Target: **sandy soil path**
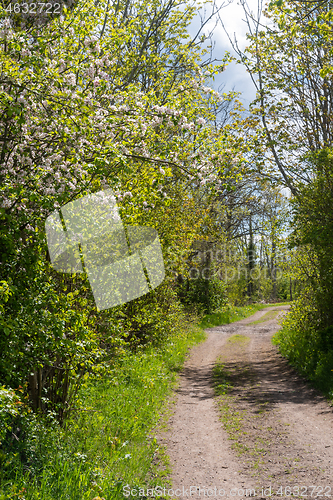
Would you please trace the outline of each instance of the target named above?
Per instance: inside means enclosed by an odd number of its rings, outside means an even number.
[[[300,378],[279,354],[271,342],[272,335],[279,327],[277,318],[254,325],[248,324],[259,319],[269,311],[279,309],[278,318],[289,306],[280,306],[265,309],[246,319],[233,324],[207,329],[208,338],[205,342],[193,348],[181,374],[174,412],[170,422],[169,430],[163,439],[172,468],[171,481],[173,486],[164,498],[233,498],[237,500],[250,497],[279,499],[283,497],[309,499],[313,498],[324,499],[333,498],[333,420],[332,409],[320,395]],[[214,397],[212,371],[218,357],[223,364],[232,388],[226,395]]]

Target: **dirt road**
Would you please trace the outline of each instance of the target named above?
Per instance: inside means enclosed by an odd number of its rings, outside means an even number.
[[[288,306],[280,306],[266,309],[245,320],[207,330],[208,337],[205,342],[193,348],[181,375],[174,412],[170,422],[170,428],[164,439],[172,468],[171,480],[173,485],[165,498],[233,498],[237,500],[250,497],[279,499],[287,497],[308,499],[315,498],[324,499],[333,497],[333,420],[332,409],[318,393],[312,389],[290,368],[271,343],[272,334],[279,328],[277,320]],[[277,310],[277,318],[251,325],[250,323],[261,319],[270,310]],[[214,380],[220,394],[217,398],[214,392]],[[212,369],[220,357],[219,369]]]

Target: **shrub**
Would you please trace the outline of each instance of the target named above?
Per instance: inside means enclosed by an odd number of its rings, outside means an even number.
[[[307,288],[302,293],[298,299],[292,304],[290,313],[284,319],[282,329],[277,332],[273,338],[273,342],[278,345],[280,351],[301,374],[311,381],[328,396],[333,397],[333,343],[332,339],[333,327],[329,327],[325,329],[318,328],[320,321],[320,311],[318,311],[311,289]]]
[[[184,305],[190,308],[196,308],[201,313],[210,314],[221,308],[227,304],[227,299],[226,286],[225,282],[216,277],[212,277],[211,279],[206,279],[200,278],[191,280],[187,280],[180,284],[178,291],[179,297]]]

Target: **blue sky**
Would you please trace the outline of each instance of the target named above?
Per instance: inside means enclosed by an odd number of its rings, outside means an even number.
[[[243,66],[232,62],[212,85],[216,89],[221,84],[225,84],[224,91],[232,90],[233,89],[242,93],[242,100],[246,108],[255,97],[255,89],[249,75]],[[235,35],[239,45],[243,50],[246,45],[246,38],[247,26],[244,20],[245,18],[243,9],[239,2],[235,0],[228,4],[227,1],[217,0],[218,4],[226,4],[220,12],[220,16],[229,34],[233,40]],[[220,23],[215,28],[213,39],[215,43],[214,57],[218,58],[222,58],[223,54],[227,51],[234,53],[229,40]],[[258,2],[257,0],[247,0],[250,8],[256,13]],[[212,21],[205,27],[204,31],[206,34],[215,26],[215,21]]]

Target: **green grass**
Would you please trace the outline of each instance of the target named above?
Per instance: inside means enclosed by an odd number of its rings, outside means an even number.
[[[28,450],[31,456],[26,457],[23,466],[19,456],[12,456],[10,463],[0,456],[0,500],[91,500],[98,498],[109,500],[123,500],[123,487],[128,484],[131,488],[162,486],[167,486],[168,462],[163,448],[158,443],[156,436],[157,430],[166,422],[169,410],[166,403],[174,388],[189,347],[205,339],[203,328],[242,319],[269,305],[256,304],[251,306],[232,308],[226,311],[205,317],[199,326],[190,328],[169,339],[163,347],[141,349],[136,354],[124,353],[110,369],[102,375],[87,378],[79,396],[78,408],[62,430],[55,423],[43,425],[37,420],[31,436]],[[227,392],[229,388],[228,378],[220,377],[220,393]],[[234,336],[234,341],[242,343],[244,339]]]
[[[242,345],[248,344],[247,343],[251,340],[247,336],[239,334],[235,334],[228,338],[227,343]]]
[[[229,372],[225,368],[224,364],[217,362],[213,368],[213,376],[215,393],[219,396],[227,394],[233,387],[231,381],[231,377]]]
[[[80,393],[80,408],[67,423],[66,429],[48,428],[46,433],[36,431],[35,447],[39,447],[39,454],[43,456],[42,466],[37,476],[34,471],[23,470],[18,461],[10,465],[7,471],[0,472],[0,500],[91,500],[99,497],[108,500],[116,500],[124,498],[122,492],[124,486],[128,484],[132,487],[151,487],[165,484],[168,467],[163,448],[159,446],[155,437],[156,427],[163,424],[163,412],[166,416],[166,402],[177,379],[177,375],[183,364],[189,346],[204,340],[205,335],[202,329],[194,327],[170,339],[162,349],[149,348],[135,354],[124,355],[115,366],[102,376],[88,378]]]
[[[276,318],[280,311],[276,311],[272,310],[273,311],[269,311],[265,314],[259,319],[248,324],[253,325],[265,322]]]
[[[231,446],[239,456],[249,451],[248,447],[238,438],[244,434],[243,411],[237,411],[234,406],[234,396],[230,395],[234,388],[233,383],[235,380],[235,373],[233,373],[222,363],[220,358],[219,358],[213,368],[213,373],[214,389],[220,411],[220,419],[232,442]],[[246,376],[247,371],[247,367],[242,367],[242,370],[236,375],[241,377]]]
[[[199,324],[201,328],[208,328],[225,324],[227,324],[243,319],[252,315],[256,312],[265,308],[274,306],[285,305],[289,304],[289,302],[282,302],[284,303],[266,304],[253,304],[246,306],[241,307],[233,306],[228,306],[228,308],[222,311],[207,315],[206,314]]]

